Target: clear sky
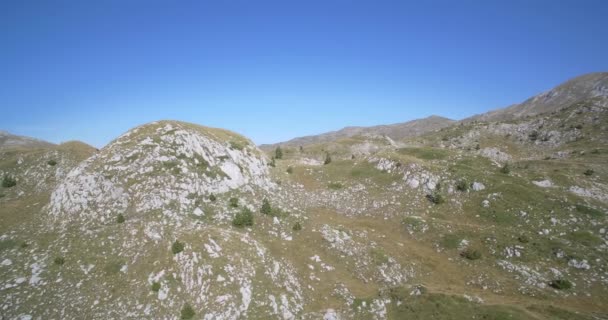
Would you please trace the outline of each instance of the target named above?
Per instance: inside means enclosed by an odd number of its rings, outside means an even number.
[[[10,0],[0,2],[0,129],[55,142],[77,139],[101,147],[133,126],[160,119],[175,119],[230,129],[248,136],[258,143],[278,142],[298,136],[319,133],[351,125],[371,125],[401,122],[435,114],[457,119],[516,103],[580,74],[597,71],[608,71],[608,1],[566,0],[453,1],[305,0],[257,1],[250,0],[186,1],[123,0],[117,1],[48,1]]]

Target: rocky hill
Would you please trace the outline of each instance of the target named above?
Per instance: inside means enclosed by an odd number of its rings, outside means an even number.
[[[42,148],[0,150],[0,173],[4,182],[0,190],[0,319],[517,319],[607,319],[608,313],[608,98],[592,90],[571,101],[562,88],[559,95],[572,102],[553,101],[556,107],[503,121],[477,119],[393,139],[387,134],[358,134],[312,142],[281,145],[282,153],[270,148],[264,153],[246,138],[232,132],[175,121],[157,121],[130,130],[99,151],[77,142]]]

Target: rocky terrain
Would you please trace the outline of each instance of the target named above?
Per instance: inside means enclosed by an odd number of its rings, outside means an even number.
[[[0,319],[510,319],[608,319],[608,93],[605,89],[606,73],[582,76],[515,107],[458,122],[437,118],[420,121],[436,123],[416,129],[360,129],[260,148],[234,132],[175,121],[158,121],[129,130],[99,151],[78,142],[0,148]]]

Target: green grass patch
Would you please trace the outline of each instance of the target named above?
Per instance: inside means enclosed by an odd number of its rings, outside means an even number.
[[[411,156],[421,159],[426,160],[442,160],[448,158],[449,152],[445,150],[437,148],[426,147],[422,148],[409,147],[407,148],[401,148],[396,150],[399,154]]]

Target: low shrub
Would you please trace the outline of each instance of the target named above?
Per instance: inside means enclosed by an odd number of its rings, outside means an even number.
[[[480,259],[482,255],[480,251],[473,249],[467,249],[461,253],[461,256],[469,260],[476,260]]]
[[[293,168],[290,166],[289,166],[286,171],[288,174],[292,174],[293,172]]]
[[[332,161],[332,159],[329,153],[327,153],[324,161],[324,165],[327,165],[331,163]]]
[[[300,223],[298,222],[296,222],[293,226],[293,228],[292,226],[293,231],[298,231],[302,230],[302,227]]]
[[[57,257],[54,259],[54,263],[57,265],[63,265],[65,263],[65,259],[62,257]]]
[[[566,290],[572,288],[572,283],[569,281],[565,279],[555,279],[557,280],[553,280],[548,284],[552,287],[558,290]]]
[[[459,191],[465,192],[468,191],[469,187],[469,183],[464,179],[460,179],[456,184],[456,189]]]
[[[445,202],[445,200],[441,194],[436,192],[435,192],[431,194],[427,194],[426,197],[431,203],[436,204],[441,204]]]
[[[125,218],[122,214],[118,214],[117,219],[116,217],[116,221],[119,225],[120,224],[125,222]]]
[[[160,290],[161,286],[162,285],[158,282],[153,282],[151,288],[152,291],[154,292],[158,292]]]
[[[179,241],[180,240],[175,240],[175,241],[172,245],[172,250],[173,254],[177,254],[183,251],[184,249],[184,244]]]
[[[266,215],[270,215],[272,212],[272,208],[268,199],[264,198],[263,201],[262,208],[261,206],[260,212]]]
[[[504,174],[509,174],[511,170],[510,167],[510,166],[508,163],[506,164],[502,167],[501,166],[500,172]]]
[[[55,160],[51,159],[52,160],[47,161],[47,163],[49,166],[53,166],[57,165],[57,162]]]
[[[185,320],[193,319],[196,313],[195,312],[193,308],[187,303],[183,306],[183,307],[181,311],[181,315],[180,319]]]
[[[588,169],[584,171],[584,175],[589,176],[593,175],[594,174],[594,170],[590,169]]]
[[[216,197],[213,193],[209,195],[209,200],[213,202],[214,202],[218,199]]]
[[[236,214],[232,222],[233,226],[241,228],[242,227],[248,226],[252,226],[253,224],[253,212],[247,208],[245,206],[242,211]]]
[[[2,182],[2,187],[6,188],[10,188],[15,186],[17,183],[16,179],[13,177],[8,175],[4,175]]]
[[[231,197],[229,200],[229,206],[235,208],[239,206],[239,199],[235,197]]]

